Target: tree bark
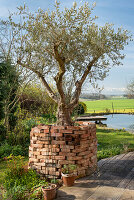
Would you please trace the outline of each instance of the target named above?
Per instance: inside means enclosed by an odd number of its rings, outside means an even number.
[[[73,125],[73,122],[71,118],[71,109],[69,108],[65,105],[60,102],[58,103],[57,116],[57,125],[69,125],[67,126]]]

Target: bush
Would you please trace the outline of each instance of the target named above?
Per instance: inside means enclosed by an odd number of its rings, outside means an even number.
[[[111,157],[117,155],[121,153],[121,151],[122,151],[124,150],[119,147],[114,146],[111,148],[107,149],[103,149],[99,150],[98,148],[97,156],[98,160],[105,158]]]
[[[6,133],[6,129],[1,125],[0,126],[1,136],[0,134],[1,143],[3,140],[3,144],[1,144],[0,149],[0,158],[6,157],[10,155],[11,153],[14,155],[21,155],[28,156],[28,150],[30,142],[30,134],[31,128],[36,126],[39,124],[47,124],[56,122],[56,118],[55,115],[51,114],[42,114],[42,117],[34,117],[36,118],[29,117],[29,113],[25,112],[25,110],[22,110],[19,105],[18,108],[15,114],[17,117],[17,122],[15,127],[13,131],[11,132]]]
[[[74,115],[78,115],[83,114],[87,112],[87,107],[85,103],[83,102],[79,102],[78,106],[74,109],[73,114]]]
[[[56,112],[57,108],[57,104],[50,98],[45,89],[42,89],[39,85],[35,84],[29,84],[21,94],[20,97],[21,108],[26,110],[30,113],[35,116],[40,116],[44,113],[47,114],[49,113],[54,114]]]
[[[11,154],[15,156],[22,155],[23,157],[24,154],[22,146],[18,145],[12,147],[12,151]]]
[[[5,180],[3,185],[6,191],[4,195],[4,198],[7,199],[15,200],[19,199],[24,200],[22,199],[29,200],[31,199],[30,196],[34,197],[33,190],[35,194],[35,188],[40,186],[43,185],[47,184],[48,183],[44,180],[41,180],[39,175],[34,170],[30,169],[26,171],[23,166],[23,157],[19,156],[11,156],[7,159],[9,159],[8,163],[9,167],[9,169],[7,173],[6,172]]]
[[[1,143],[0,150],[0,158],[2,158],[6,157],[10,155],[12,151],[12,146],[11,146],[6,142],[2,144]]]
[[[24,151],[22,146],[21,145],[11,146],[11,145],[6,142],[8,141],[5,141],[2,145],[1,143],[0,150],[0,158],[2,158],[7,157],[11,154],[15,156],[20,155],[25,155],[25,151]]]
[[[45,120],[49,123],[55,123],[57,119],[55,115],[53,114],[42,114],[42,117],[46,119]]]
[[[5,140],[6,138],[6,129],[1,123],[0,126],[0,140],[1,142]]]
[[[49,124],[50,122],[54,122],[56,121],[56,117],[53,115],[42,115],[46,118],[41,117],[31,118],[27,118],[23,120],[19,118],[16,126],[14,130],[14,132],[9,132],[6,140],[6,144],[5,149],[3,146],[2,149],[3,149],[2,151],[4,152],[2,157],[4,157],[9,156],[12,152],[12,154],[17,156],[18,155],[23,155],[27,156],[28,154],[28,150],[30,142],[30,134],[31,128],[36,126],[40,124]],[[6,147],[8,145],[7,149],[6,151]],[[8,147],[10,147],[9,149],[8,151]]]

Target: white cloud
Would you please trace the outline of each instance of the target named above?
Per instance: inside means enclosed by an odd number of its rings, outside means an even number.
[[[114,87],[105,87],[102,93],[107,94],[117,94],[115,95],[119,94],[117,95],[124,94],[126,93],[126,88],[122,87],[118,88]]]

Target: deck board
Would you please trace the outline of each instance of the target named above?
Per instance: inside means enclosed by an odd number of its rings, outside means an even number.
[[[98,163],[98,172],[94,173],[95,174],[89,177],[88,176],[77,180],[74,186],[70,188],[65,187],[61,187],[59,190],[57,199],[56,200],[68,199],[69,200],[128,200],[134,200],[134,152],[129,152],[129,153],[118,155],[111,158],[100,160]]]

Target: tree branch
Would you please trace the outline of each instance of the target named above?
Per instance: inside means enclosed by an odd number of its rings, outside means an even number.
[[[39,78],[42,82],[46,89],[49,96],[57,103],[58,103],[58,99],[54,92],[52,90],[45,79],[41,73],[36,70],[29,67],[29,65],[23,64],[21,61],[21,59],[18,59],[17,63],[23,67],[24,67],[34,72]]]
[[[87,65],[87,67],[82,76],[80,80],[75,83],[76,88],[75,91],[73,98],[70,104],[69,105],[70,109],[72,109],[72,111],[76,104],[77,106],[79,99],[79,98],[81,91],[82,86],[84,82],[87,77],[87,76],[89,73],[94,63],[98,60],[101,55],[100,56],[93,58],[91,62]]]
[[[55,77],[54,78],[54,79],[56,83],[57,88],[61,98],[62,103],[66,104],[65,103],[65,96],[62,85],[63,76],[65,73],[65,60],[64,56],[63,58],[59,55],[58,50],[58,45],[55,44],[54,46],[54,50],[55,58],[59,65],[59,71]]]

